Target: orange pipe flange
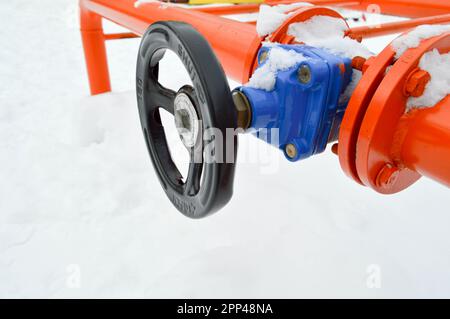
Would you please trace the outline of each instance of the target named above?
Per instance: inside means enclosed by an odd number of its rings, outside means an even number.
[[[341,124],[338,141],[339,141],[338,155],[341,167],[348,176],[354,179],[358,183],[362,184],[356,169],[356,146],[360,127],[370,102],[385,74],[386,68],[392,64],[394,57],[393,51],[388,46],[377,56],[372,57],[366,60],[365,64],[362,66],[363,76],[356,87],[350,99]]]
[[[421,122],[418,118],[405,113],[406,102],[408,97],[404,92],[404,87],[409,75],[415,71],[422,55],[430,50],[437,49],[442,52],[447,52],[450,48],[450,32],[442,35],[425,40],[416,48],[410,48],[394,63],[379,85],[368,106],[359,130],[356,146],[356,168],[358,176],[363,183],[381,193],[390,194],[403,190],[420,178],[420,173],[427,173],[431,177],[448,167],[450,144],[443,144],[433,145],[435,141],[446,142],[450,141],[449,128],[450,119],[448,110],[429,112]],[[412,141],[421,137],[420,133],[412,131],[419,128],[425,131],[425,136],[438,136],[432,141]],[[414,152],[418,149],[424,150],[423,144],[431,148],[435,146],[446,151],[433,151],[429,154]],[[440,180],[450,184],[450,173],[439,176]],[[433,127],[432,124],[440,123],[445,122],[444,128]],[[394,56],[394,52],[389,45],[385,50]],[[419,121],[415,126],[409,127],[413,121]],[[436,116],[444,116],[444,119],[437,119]],[[444,165],[439,164],[443,161],[448,163]],[[406,135],[408,143],[404,145]],[[434,156],[434,161],[429,159]],[[442,105],[438,110],[443,109]],[[437,129],[438,133],[433,132]],[[414,155],[418,156],[415,160]]]

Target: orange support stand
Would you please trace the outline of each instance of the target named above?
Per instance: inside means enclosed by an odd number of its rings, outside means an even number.
[[[84,6],[80,6],[80,28],[83,46],[85,54],[85,59],[88,72],[89,81],[91,94],[94,95],[110,91],[111,89],[107,58],[106,52],[105,41],[102,25],[102,17],[88,10]]]
[[[240,82],[246,82],[251,74],[261,41],[257,33],[254,25],[228,19],[194,10],[173,6],[162,3],[144,3],[137,8],[134,6],[135,0],[118,0],[113,2],[106,0],[80,0],[82,24],[94,25],[91,29],[95,30],[95,39],[83,37],[89,77],[93,94],[109,91],[109,78],[107,69],[104,68],[106,60],[103,56],[104,50],[104,38],[98,16],[102,16],[120,25],[124,26],[136,34],[142,35],[151,23],[161,20],[169,20],[182,21],[190,24],[198,30],[208,41],[214,50],[228,76]],[[82,33],[86,34],[85,30],[82,26]],[[98,65],[94,62],[97,58]]]
[[[159,20],[172,20],[183,21],[192,25],[203,34],[213,48],[228,75],[239,82],[247,81],[253,69],[257,52],[261,41],[256,33],[254,22],[245,23],[224,18],[219,15],[246,13],[258,11],[260,4],[245,4],[230,6],[206,7],[195,7],[191,9],[162,3],[144,3],[135,8],[135,0],[80,0],[80,21],[82,38],[86,59],[91,95],[106,92],[111,90],[105,46],[105,41],[133,37],[137,35],[142,35],[150,24]],[[411,17],[425,17],[431,14],[437,14],[441,16],[382,25],[376,28],[367,27],[350,29],[348,35],[367,37],[397,32],[422,23],[440,23],[449,22],[450,3],[445,1],[441,2],[430,0],[380,0],[360,1],[338,0],[309,0],[310,4],[335,6],[364,11],[371,5],[379,6],[381,14],[395,14]],[[110,20],[129,29],[130,33],[105,35],[102,28],[102,17]],[[297,0],[267,0],[267,4],[286,4],[298,2]]]

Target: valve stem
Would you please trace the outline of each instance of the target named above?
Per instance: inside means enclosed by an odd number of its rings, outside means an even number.
[[[237,128],[240,128],[245,130],[249,128],[251,123],[251,107],[249,102],[247,98],[244,93],[238,90],[234,90],[232,93],[233,103],[234,101],[234,106],[237,112]]]

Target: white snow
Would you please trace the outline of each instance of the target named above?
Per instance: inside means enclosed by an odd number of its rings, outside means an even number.
[[[450,25],[422,25],[417,27],[405,34],[395,39],[391,44],[393,48],[396,52],[396,56],[397,60],[406,50],[410,48],[414,48],[418,46],[422,40],[443,34],[445,32],[450,32]]]
[[[356,56],[369,57],[373,54],[361,43],[348,37],[344,37],[347,27],[343,19],[326,16],[315,16],[306,21],[291,24],[288,30],[288,34],[294,36],[297,41],[316,47],[325,49],[332,53],[350,58]]]
[[[408,111],[414,108],[418,108],[431,107],[435,105],[449,94],[450,94],[450,53],[440,54],[438,50],[434,49],[433,51],[425,53],[422,57],[419,63],[419,68],[426,71],[431,75],[431,79],[425,88],[423,95],[419,97],[409,97],[407,101],[407,111]]]
[[[0,38],[4,41],[0,51],[1,70],[0,79],[0,297],[85,298],[89,297],[268,298],[334,297],[405,298],[450,298],[449,212],[444,208],[450,206],[449,189],[427,179],[396,195],[383,196],[353,182],[341,170],[336,156],[328,152],[299,163],[287,162],[279,151],[250,136],[240,136],[240,158],[247,146],[264,151],[279,159],[275,174],[260,174],[261,163],[243,163],[237,166],[233,199],[225,209],[204,220],[190,220],[180,215],[172,206],[161,188],[148,157],[138,118],[134,89],[136,57],[139,39],[108,42],[108,47],[114,93],[89,97],[77,21],[76,2],[71,0],[42,0],[31,6],[29,0],[0,1]],[[178,65],[169,59],[166,71],[160,73],[168,84],[181,80]],[[373,51],[382,48],[390,39],[367,41]],[[105,21],[109,33],[119,31]]]
[[[258,34],[262,37],[270,34],[276,30],[289,16],[283,12],[278,10],[274,7],[267,5],[261,5],[260,7],[256,24],[256,30]]]
[[[341,38],[344,36],[344,32],[347,30],[347,26],[344,20],[338,18],[327,16],[318,15],[311,18],[305,21],[291,24],[289,30],[289,34],[293,35],[303,42],[308,41],[312,41],[316,38],[337,38],[335,37]]]
[[[326,16],[315,16],[305,22],[294,23],[289,26],[288,34],[294,36],[298,42],[302,42],[308,45],[324,49],[331,53],[345,57],[350,58],[357,56],[368,58],[374,54],[363,44],[355,40],[345,36],[345,32],[348,28],[344,20],[337,18]],[[351,81],[344,92],[340,97],[340,101],[348,101],[357,85],[361,77],[361,72],[354,70]]]
[[[295,3],[286,5],[282,5],[270,6],[264,4],[260,6],[258,15],[256,23],[256,29],[258,34],[262,37],[266,36],[272,33],[277,30],[288,17],[293,14],[292,12],[288,13],[287,12],[300,7],[311,6],[311,4],[306,2]]]
[[[287,70],[292,67],[301,62],[308,59],[300,53],[293,50],[286,50],[280,47],[274,47],[269,50],[267,59],[264,64],[257,69],[253,74],[246,85],[246,86],[258,89],[262,89],[268,91],[272,91],[276,83],[276,76],[278,71],[283,71]]]
[[[362,72],[358,70],[354,69],[352,71],[352,77],[349,83],[344,91],[341,95],[339,99],[339,103],[348,102],[350,99],[360,80],[362,76]]]

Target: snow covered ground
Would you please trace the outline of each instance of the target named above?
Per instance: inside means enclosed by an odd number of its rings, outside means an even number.
[[[234,198],[227,207],[212,217],[202,220],[189,220],[175,210],[166,198],[151,167],[140,129],[134,93],[134,68],[139,40],[116,41],[108,44],[114,93],[89,98],[81,45],[76,23],[76,0],[50,0],[34,1],[0,1],[0,179],[0,297],[305,297],[450,297],[450,190],[425,178],[404,192],[391,196],[383,196],[358,185],[344,175],[335,156],[330,151],[300,163],[291,163],[282,159],[282,154],[249,136],[242,137],[242,150],[252,144],[270,154],[274,163],[242,163],[237,167]],[[167,73],[165,80],[174,83],[180,80],[176,72]],[[380,49],[380,41],[368,43],[372,50]],[[167,68],[177,70],[170,62]]]

